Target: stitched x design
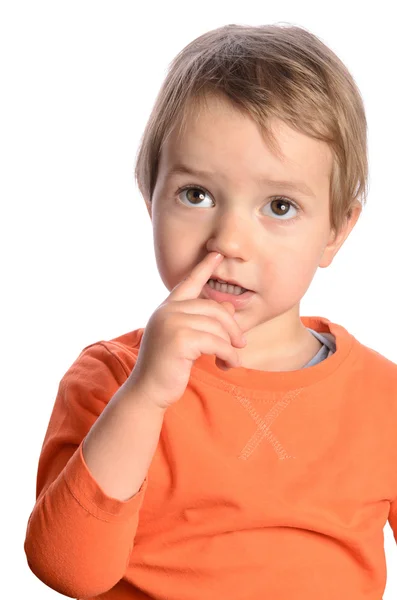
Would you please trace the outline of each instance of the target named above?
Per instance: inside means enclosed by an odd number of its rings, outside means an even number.
[[[237,388],[234,387],[230,390],[233,395],[249,413],[257,425],[257,429],[248,441],[238,458],[242,460],[247,460],[264,439],[271,444],[280,460],[296,457],[289,455],[270,428],[272,424],[281,413],[288,407],[292,400],[300,395],[301,389],[293,390],[289,392],[273,405],[272,407],[264,417],[260,415],[249,400],[239,392]]]

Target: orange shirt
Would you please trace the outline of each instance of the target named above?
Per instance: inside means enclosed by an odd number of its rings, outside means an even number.
[[[90,473],[82,455],[82,441],[110,399],[130,374],[138,355],[143,328],[108,341],[97,342],[85,348],[61,380],[39,460],[37,479],[37,500],[29,520],[24,547],[30,568],[46,585],[71,598],[105,600],[351,600],[381,600],[386,581],[383,530],[388,518],[397,542],[397,365],[356,340],[345,328],[321,317],[300,317],[306,328],[335,335],[336,351],[321,363],[295,371],[269,372],[240,367],[224,373],[215,366],[215,356],[202,355],[194,364],[188,386],[183,397],[166,411],[158,446],[147,476],[138,493],[126,502],[107,496]]]

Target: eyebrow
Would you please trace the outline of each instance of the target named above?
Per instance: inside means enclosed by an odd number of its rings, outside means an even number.
[[[258,183],[272,187],[294,190],[298,191],[306,195],[315,197],[314,192],[302,181],[276,180],[264,177],[258,177]],[[177,163],[167,172],[167,177],[180,174],[185,174],[202,177],[210,177],[215,175],[214,172],[196,169],[181,163]]]

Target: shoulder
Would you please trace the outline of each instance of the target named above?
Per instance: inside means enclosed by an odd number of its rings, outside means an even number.
[[[62,378],[61,385],[69,387],[74,384],[84,387],[85,384],[94,385],[101,387],[111,380],[118,386],[122,385],[130,374],[137,360],[140,345],[144,328],[140,328],[108,340],[99,340],[90,344],[83,348],[78,356]]]
[[[352,364],[352,370],[357,382],[361,384],[361,388],[366,395],[369,394],[375,399],[382,399],[397,409],[397,364],[373,348],[356,340],[356,344],[355,359]]]
[[[356,341],[357,351],[363,363],[364,367],[370,367],[372,373],[378,373],[384,375],[388,375],[391,377],[397,377],[397,364],[373,348],[357,340]]]

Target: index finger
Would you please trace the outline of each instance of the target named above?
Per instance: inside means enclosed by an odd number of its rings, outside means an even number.
[[[224,257],[223,255],[215,252],[211,252],[206,255],[202,261],[195,266],[187,277],[175,286],[167,299],[179,301],[198,298],[204,286],[213,273],[215,269],[222,261]]]

